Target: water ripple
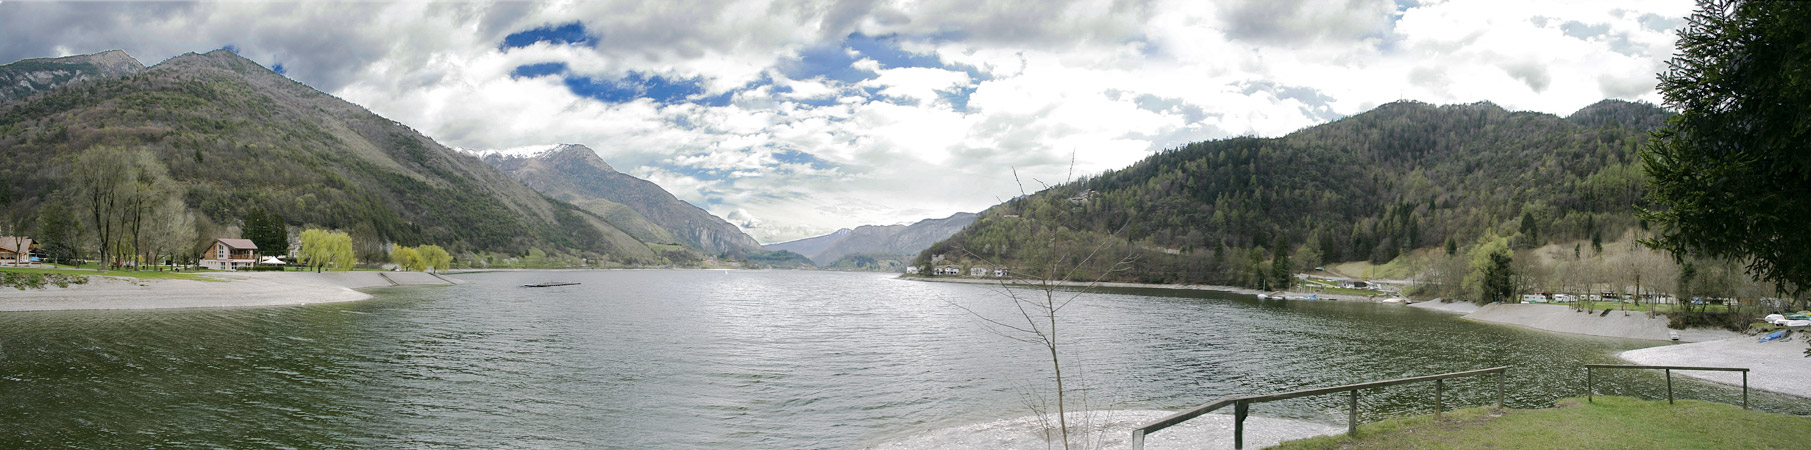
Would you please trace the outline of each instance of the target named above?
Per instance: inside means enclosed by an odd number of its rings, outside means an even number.
[[[996,336],[952,302],[992,317],[1012,319],[1010,305],[995,287],[900,281],[884,275],[802,272],[613,271],[462,274],[471,284],[442,288],[394,288],[367,302],[245,309],[0,313],[0,448],[119,447],[400,448],[640,448],[849,447],[887,443],[929,432],[1009,422],[1028,413],[1024,402],[1048,391],[1049,362],[1038,348]],[[1609,353],[1651,343],[1547,334],[1456,320],[1449,316],[1388,305],[1262,301],[1233,294],[1118,290],[1081,296],[1062,322],[1066,376],[1099,409],[1177,410],[1225,395],[1268,392],[1513,364],[1508,400],[1513,406],[1537,406],[1581,392],[1578,364],[1610,361]],[[1428,411],[1426,385],[1367,391],[1360,396],[1367,420]],[[1259,415],[1341,424],[1345,398],[1321,397],[1259,405]],[[1606,375],[1604,392],[1657,397],[1658,375],[1631,372]],[[1494,403],[1493,380],[1455,380],[1447,394],[1454,405]],[[1680,396],[1728,401],[1740,393],[1720,386],[1682,380]],[[1792,400],[1762,393],[1754,401],[1762,409],[1807,413]],[[517,285],[553,278],[585,283],[565,288],[523,289]]]

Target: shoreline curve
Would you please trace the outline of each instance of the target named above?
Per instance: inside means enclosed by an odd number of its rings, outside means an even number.
[[[355,272],[228,272],[204,274],[219,281],[143,279],[94,273],[86,284],[36,290],[6,290],[0,293],[0,312],[95,310],[135,310],[158,309],[281,306],[359,301],[373,299],[374,295],[360,290],[399,286],[453,285],[459,281],[433,274],[417,272]]]

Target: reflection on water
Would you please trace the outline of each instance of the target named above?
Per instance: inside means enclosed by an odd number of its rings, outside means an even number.
[[[1048,362],[1032,347],[991,334],[953,302],[985,314],[1010,317],[1005,300],[989,287],[895,280],[886,275],[807,272],[611,271],[461,274],[471,284],[449,287],[388,289],[368,302],[246,309],[0,313],[0,447],[733,447],[846,447],[881,443],[932,430],[1025,416],[1025,393],[1043,388]],[[1276,302],[1223,293],[1118,290],[1082,296],[1065,314],[1066,373],[1082,378],[1095,405],[1105,409],[1177,410],[1219,397],[1510,365],[1508,400],[1513,407],[1533,407],[1583,392],[1582,363],[1614,362],[1609,354],[1654,343],[1550,334],[1461,321],[1452,316],[1389,305],[1329,302]],[[1410,385],[1362,394],[1365,421],[1430,411],[1431,386]],[[1343,424],[1344,398],[1321,397],[1258,405],[1256,414]],[[1599,392],[1661,397],[1664,384],[1659,375],[1633,372],[1604,375]],[[1450,383],[1449,404],[1479,405],[1494,401],[1494,380]],[[1737,402],[1739,390],[1676,379],[1680,397]],[[1758,408],[1807,414],[1806,408],[1779,396],[1756,395]],[[525,290],[519,284],[551,280],[583,282],[577,286]]]

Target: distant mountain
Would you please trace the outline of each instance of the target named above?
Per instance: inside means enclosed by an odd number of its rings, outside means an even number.
[[[739,257],[761,249],[759,243],[730,223],[694,205],[680,200],[654,183],[616,171],[589,148],[582,145],[564,144],[543,151],[507,153],[497,152],[482,153],[484,161],[544,194],[576,205],[603,218],[613,225],[646,242],[680,245],[712,255],[726,254]]]
[[[869,259],[887,255],[913,255],[961,230],[975,220],[977,215],[973,213],[957,213],[946,218],[923,220],[910,225],[863,226],[852,229],[842,229],[829,235],[764,246],[768,250],[789,250],[806,256],[820,266],[830,266],[846,256],[859,255]]]
[[[823,251],[851,233],[852,229],[844,228],[825,235],[779,243],[762,245],[762,248],[769,251],[787,251],[805,256],[809,258]]]
[[[144,152],[145,158],[133,160],[160,194],[176,199],[200,220],[202,239],[217,237],[255,208],[282,215],[289,226],[314,226],[351,231],[356,244],[370,249],[391,242],[407,245],[436,243],[459,255],[486,259],[485,252],[578,262],[579,258],[615,264],[665,264],[669,260],[652,247],[586,210],[542,195],[474,157],[455,152],[401,124],[287,78],[227,50],[184,54],[135,73],[131,59],[118,51],[88,56],[85,62],[96,67],[110,67],[125,74],[59,86],[19,101],[0,104],[0,146],[9,162],[0,166],[0,178],[11,182],[14,205],[30,208],[53,202],[74,203],[73,163],[82,155],[100,151]],[[52,63],[33,62],[26,67],[47,67]]]
[[[1270,264],[1286,255],[1294,265],[1363,260],[1383,264],[1415,248],[1470,245],[1485,235],[1508,236],[1516,248],[1532,248],[1546,242],[1614,237],[1639,224],[1631,212],[1640,204],[1648,186],[1638,153],[1653,128],[1663,123],[1670,113],[1650,104],[1605,100],[1563,118],[1543,113],[1507,111],[1491,103],[1440,106],[1408,101],[1385,104],[1370,111],[1275,138],[1237,138],[1195,143],[1155,154],[1128,167],[1067,183],[987,209],[971,226],[920,254],[912,263],[921,266],[938,259],[956,264],[1005,265],[1017,268],[1039,267],[1037,263],[1097,255],[1070,276],[1134,282],[1219,284],[1262,287],[1279,271]]]
[[[1566,117],[1567,121],[1586,127],[1598,127],[1612,125],[1629,128],[1646,130],[1660,127],[1672,114],[1651,104],[1643,102],[1630,102],[1618,100],[1602,100],[1579,110]]]
[[[27,59],[0,66],[0,103],[16,100],[66,84],[90,79],[113,77],[141,72],[146,69],[140,62],[120,50],[110,50],[100,53],[54,58]]]

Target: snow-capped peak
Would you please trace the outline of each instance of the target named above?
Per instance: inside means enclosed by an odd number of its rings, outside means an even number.
[[[499,149],[475,149],[455,148],[460,152],[470,154],[482,158],[489,156],[495,156],[505,158],[536,158],[546,154],[566,149],[577,144],[543,144]]]

